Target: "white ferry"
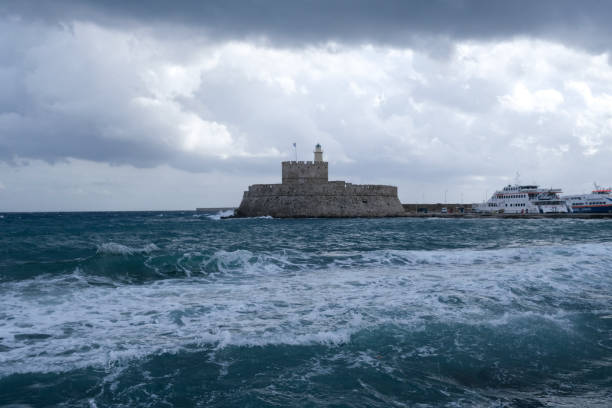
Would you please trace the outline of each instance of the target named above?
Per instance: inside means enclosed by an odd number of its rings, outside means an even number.
[[[612,213],[612,188],[601,188],[595,184],[595,189],[589,194],[572,195],[563,197],[570,212],[579,213]]]
[[[560,198],[561,189],[548,189],[540,188],[536,185],[520,185],[516,184],[507,186],[500,190],[496,191],[488,201],[473,206],[475,212],[506,213],[518,214],[557,213],[567,213],[568,210],[564,200]]]

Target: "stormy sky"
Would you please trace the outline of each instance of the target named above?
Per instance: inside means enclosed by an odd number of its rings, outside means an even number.
[[[196,207],[237,206],[248,184],[280,181],[280,161],[293,158],[295,141],[300,160],[311,160],[314,143],[322,143],[332,179],[398,185],[401,202],[464,202],[480,201],[505,184],[518,181],[560,188],[569,193],[590,191],[593,183],[612,184],[612,58],[612,3],[605,1],[226,1],[69,1],[38,2],[5,0],[0,3],[0,211],[192,209]]]

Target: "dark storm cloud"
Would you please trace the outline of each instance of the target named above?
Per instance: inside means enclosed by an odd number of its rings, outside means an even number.
[[[442,37],[452,40],[475,39],[496,39],[512,36],[531,36],[555,40],[599,52],[608,48],[610,44],[612,5],[607,1],[540,0],[495,1],[425,0],[413,1],[327,0],[295,1],[278,0],[242,1],[229,0],[215,1],[177,1],[155,0],[143,2],[112,0],[103,1],[59,0],[48,2],[8,0],[0,8],[2,12],[55,23],[76,20],[89,20],[104,24],[136,24],[153,25],[166,23],[195,29],[217,39],[249,39],[263,37],[275,44],[293,46],[332,41],[347,43],[369,43],[431,47],[431,41],[422,42],[423,37]]]

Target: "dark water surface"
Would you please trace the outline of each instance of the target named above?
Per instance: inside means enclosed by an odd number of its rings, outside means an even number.
[[[565,406],[610,407],[612,399],[612,220],[351,219],[299,220],[257,219],[220,220],[218,215],[188,212],[0,214],[0,406],[251,407],[278,406],[345,407],[547,407]]]

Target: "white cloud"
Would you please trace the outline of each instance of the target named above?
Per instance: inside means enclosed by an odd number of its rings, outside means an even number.
[[[559,105],[563,103],[564,99],[562,94],[558,91],[554,89],[543,89],[532,92],[522,83],[517,83],[514,87],[512,93],[499,98],[502,105],[510,109],[520,112],[537,112],[541,113],[546,112],[548,113],[556,111]]]
[[[567,89],[575,92],[583,98],[585,108],[575,113],[575,118],[573,130],[573,134],[579,141],[585,155],[591,156],[597,153],[604,147],[608,146],[612,139],[612,96],[610,90],[594,95],[589,84],[582,81],[569,81],[565,84]]]

